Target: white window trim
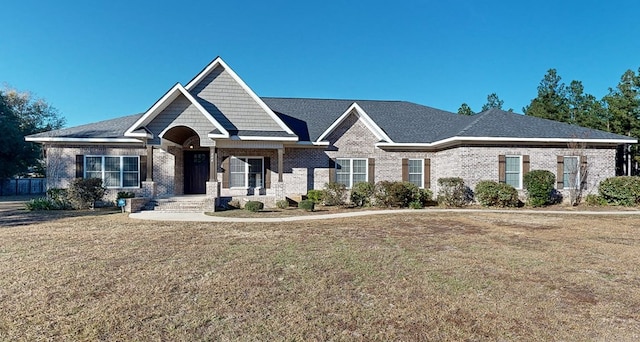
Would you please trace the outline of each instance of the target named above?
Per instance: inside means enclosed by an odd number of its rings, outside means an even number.
[[[508,172],[507,167],[507,161],[506,163],[507,158],[516,158],[516,156],[519,160],[519,174],[518,181],[519,183],[517,187],[514,187],[519,190],[523,189],[523,160],[522,155],[505,155],[505,184],[506,182],[506,175],[510,173]]]
[[[365,181],[369,179],[369,175],[368,173],[369,169],[368,158],[336,158],[335,167],[335,175],[336,179],[333,180],[337,182],[338,172],[338,160],[349,160],[349,184],[344,185],[349,189],[350,189],[352,188],[354,184],[353,180],[354,176],[353,167],[353,162],[357,160],[358,161],[365,161],[366,166],[365,167]]]
[[[83,162],[83,178],[87,178],[87,158],[101,158],[101,177],[104,186],[109,189],[116,189],[120,188],[125,189],[129,189],[140,188],[140,156],[136,155],[85,155]],[[119,172],[120,174],[120,186],[109,186],[104,185],[105,176],[105,157],[115,158],[119,158],[120,162]],[[137,172],[138,178],[138,183],[134,186],[123,186],[124,180],[124,173],[123,162],[124,158],[136,158],[138,166],[138,170]],[[126,173],[134,173],[129,171]],[[91,172],[97,172],[96,170]]]
[[[231,190],[237,189],[235,190],[243,190],[252,188],[255,189],[261,189],[266,187],[265,180],[265,173],[266,173],[264,160],[264,156],[231,156],[232,159],[245,159],[244,164],[245,162],[244,179],[244,186],[232,186],[229,184]],[[247,167],[248,163],[247,163],[246,159],[261,159],[262,165],[262,174],[261,174],[263,186],[259,187],[248,187],[249,181],[249,173]],[[229,170],[229,175],[231,175],[231,170]]]
[[[410,165],[409,165],[411,161],[419,161],[420,163],[420,183],[419,188],[422,189],[424,188],[424,171],[425,173],[424,166],[424,159],[414,158],[409,158],[408,160],[409,164],[407,166],[407,173],[409,177],[411,176],[410,169]]]
[[[563,156],[563,188],[568,189],[578,189],[579,187],[579,183],[581,183],[581,163],[580,156]],[[574,182],[578,184],[571,184],[570,180],[569,178],[569,182],[565,182],[564,175],[566,173],[565,171],[567,167],[567,163],[566,162],[568,158],[575,159],[576,161],[576,177],[577,177]]]

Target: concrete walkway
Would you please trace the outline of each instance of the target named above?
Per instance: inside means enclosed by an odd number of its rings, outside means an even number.
[[[386,210],[371,210],[326,214],[280,217],[266,217],[246,218],[232,217],[212,216],[201,213],[183,213],[163,212],[145,211],[131,214],[128,216],[135,219],[165,221],[213,222],[235,222],[258,223],[304,221],[365,216],[372,215],[399,214],[408,213],[420,213],[428,215],[430,213],[497,213],[520,214],[559,215],[640,215],[640,210],[618,211],[582,211],[560,210],[522,210],[518,209],[512,210],[472,209],[451,209],[434,208],[418,210],[410,209]]]

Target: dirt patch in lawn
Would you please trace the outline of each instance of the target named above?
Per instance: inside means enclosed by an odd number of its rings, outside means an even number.
[[[65,217],[0,230],[0,340],[424,340],[453,341],[542,340],[607,340],[628,341],[640,339],[640,243],[637,237],[640,218],[624,216],[569,216],[481,213],[431,213],[427,216],[423,212],[287,223],[230,223],[138,221],[117,212],[100,216]]]

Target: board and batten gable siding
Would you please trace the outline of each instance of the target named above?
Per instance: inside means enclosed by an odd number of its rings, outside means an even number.
[[[238,130],[279,131],[283,130],[267,113],[226,71],[223,67],[218,66],[190,91],[190,92],[211,115],[226,129],[231,131]]]
[[[154,134],[154,138],[147,143],[157,145],[161,144],[159,134],[164,131],[167,127],[185,126],[194,130],[200,138],[200,146],[213,146],[213,141],[208,138],[208,133],[216,129],[209,119],[204,116],[185,96],[181,94],[161,112],[145,127]]]

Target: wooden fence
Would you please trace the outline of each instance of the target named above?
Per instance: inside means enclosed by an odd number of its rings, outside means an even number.
[[[46,191],[46,178],[22,178],[20,179],[14,179],[0,180],[0,196],[30,195],[39,194],[44,194]]]

